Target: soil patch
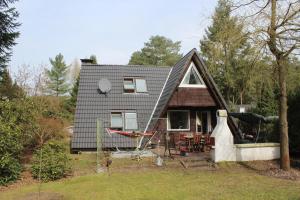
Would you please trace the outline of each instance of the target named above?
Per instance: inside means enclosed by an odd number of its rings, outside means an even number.
[[[270,176],[283,179],[296,180],[300,180],[300,170],[292,167],[290,171],[285,171],[281,169],[280,170],[280,166],[279,161],[253,161],[251,162],[245,162],[239,163],[243,166],[248,169],[253,170],[257,172],[262,175]]]

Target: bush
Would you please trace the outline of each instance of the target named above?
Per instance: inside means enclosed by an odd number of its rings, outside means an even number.
[[[25,135],[26,129],[30,126],[26,126],[30,123],[25,123],[26,120],[31,118],[31,114],[23,110],[21,106],[26,106],[27,100],[11,100],[9,101],[0,101],[0,184],[3,185],[18,179],[21,171],[20,162],[20,155],[23,148],[24,141],[23,139]]]
[[[69,157],[67,156],[65,147],[63,144],[56,141],[51,141],[47,143],[39,150],[38,150],[34,153],[32,167],[32,174],[34,178],[38,179],[40,173],[40,176],[41,180],[45,181],[56,180],[65,177],[71,170]],[[40,169],[40,165],[41,167],[41,172]]]
[[[8,154],[4,154],[6,155],[1,155],[0,160],[0,185],[5,185],[9,183],[18,179],[20,175],[21,170],[21,166],[18,160],[14,158],[10,155]]]

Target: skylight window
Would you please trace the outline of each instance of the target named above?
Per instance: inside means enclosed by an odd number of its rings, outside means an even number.
[[[142,78],[124,78],[124,93],[147,93],[147,87],[146,80]]]
[[[206,87],[203,80],[202,79],[198,71],[193,63],[192,63],[188,69],[180,85],[180,87]]]
[[[147,92],[147,88],[146,81],[145,79],[137,79],[135,80],[136,82],[136,92],[139,93],[143,93]]]
[[[124,78],[124,92],[129,93],[134,93],[135,91],[135,86],[134,79],[132,78]]]

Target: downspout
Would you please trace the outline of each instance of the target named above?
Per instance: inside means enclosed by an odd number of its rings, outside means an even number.
[[[157,100],[153,110],[150,117],[148,122],[144,131],[145,134],[146,132],[149,127],[151,121],[153,117],[155,111],[157,107],[159,101],[165,88],[166,84],[173,69],[173,67],[172,67],[169,73],[168,74],[168,75],[162,89],[160,94]],[[141,147],[143,139],[144,139],[144,136],[142,136],[142,138],[140,140],[139,144],[137,148],[139,149]]]

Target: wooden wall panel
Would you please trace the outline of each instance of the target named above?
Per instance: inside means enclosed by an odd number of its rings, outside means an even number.
[[[178,89],[174,92],[168,105],[170,107],[188,106],[195,107],[205,107],[216,106],[215,100],[212,97],[209,92],[207,88],[176,88]]]

